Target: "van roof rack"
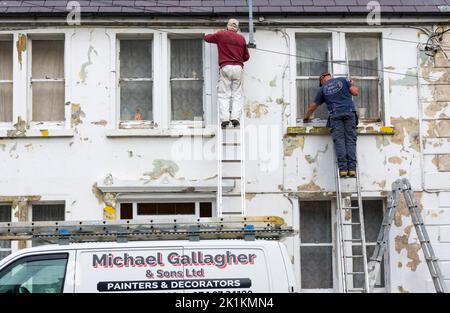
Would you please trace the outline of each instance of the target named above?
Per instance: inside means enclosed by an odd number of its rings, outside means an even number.
[[[106,221],[71,221],[49,222],[22,222],[0,223],[0,240],[29,240],[38,238],[48,243],[68,244],[72,242],[94,242],[115,241],[120,242],[158,240],[184,240],[197,241],[201,239],[237,239],[252,240],[261,239],[278,240],[291,235],[293,231],[292,227],[286,226],[283,218],[275,216],[251,216],[247,217],[239,216],[226,216],[228,217],[204,218],[193,219],[185,217],[170,219],[128,220]]]

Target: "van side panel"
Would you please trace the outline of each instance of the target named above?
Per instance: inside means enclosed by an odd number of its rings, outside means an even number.
[[[262,248],[228,247],[214,247],[207,247],[209,248],[185,247],[184,254],[192,259],[196,258],[196,262],[191,262],[185,265],[186,280],[185,285],[199,288],[186,288],[186,292],[217,293],[248,293],[271,292],[272,288],[267,261],[266,249]],[[207,284],[200,285],[199,280],[208,280]],[[192,274],[196,275],[193,278]]]

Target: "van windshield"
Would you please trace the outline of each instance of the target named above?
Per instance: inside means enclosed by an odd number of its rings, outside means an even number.
[[[33,256],[22,258],[12,263],[0,272],[0,293],[61,293],[63,288],[67,262],[68,254],[54,254],[52,255],[45,255]]]

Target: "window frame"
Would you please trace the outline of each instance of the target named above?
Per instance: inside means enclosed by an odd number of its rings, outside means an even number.
[[[205,34],[203,33],[190,33],[186,33],[168,34],[167,48],[168,54],[167,60],[168,62],[168,71],[167,69],[168,77],[168,111],[170,124],[170,128],[183,128],[183,126],[200,128],[204,126],[206,121],[207,111],[207,101],[205,85],[207,78],[207,70],[205,64],[205,56],[206,52],[205,50],[206,46],[203,38]],[[202,68],[203,74],[201,79],[191,78],[171,78],[171,44],[172,40],[183,39],[198,39],[202,41]],[[202,101],[203,115],[201,121],[195,120],[173,120],[172,103],[172,81],[202,81]]]
[[[68,39],[70,37],[68,32],[60,31],[54,31],[50,32],[43,32],[39,31],[35,32],[26,32],[27,40],[26,78],[27,98],[27,114],[26,114],[28,123],[32,129],[42,130],[51,129],[67,129],[71,128],[71,117],[70,106],[67,105],[70,98],[69,92],[71,83],[69,79],[70,68],[69,64],[70,52],[70,46],[71,44]],[[63,40],[64,44],[64,78],[52,79],[32,79],[32,69],[33,63],[32,58],[33,40]],[[32,86],[33,82],[64,82],[64,121],[33,121],[33,90]]]
[[[338,276],[338,272],[336,271],[337,265],[338,257],[336,253],[336,244],[337,238],[334,225],[337,221],[336,219],[337,217],[335,213],[335,204],[333,199],[303,199],[299,198],[299,216],[298,214],[299,225],[301,225],[301,215],[300,211],[302,202],[330,202],[330,217],[331,217],[329,226],[331,231],[331,243],[302,243],[302,238],[299,232],[299,251],[303,247],[331,247],[332,251],[332,257],[331,264],[332,272],[333,288],[316,288],[318,289],[310,288],[302,288],[301,281],[302,274],[301,271],[301,250],[299,256],[300,271],[299,272],[299,288],[300,292],[311,293],[334,293],[338,288],[339,279]]]
[[[189,217],[200,218],[200,203],[207,202],[211,203],[212,217],[216,217],[217,215],[216,203],[212,198],[192,197],[174,197],[172,198],[151,197],[147,198],[129,198],[119,199],[117,206],[116,213],[119,219],[121,215],[121,203],[132,203],[132,212],[133,220],[155,219],[174,219],[182,217]],[[188,214],[172,215],[138,215],[137,207],[139,203],[195,203],[195,214],[193,215]]]
[[[13,242],[11,240],[10,245],[10,247],[8,248],[4,248],[0,247],[0,252],[9,252],[8,256],[14,252]],[[9,222],[12,222],[13,218],[12,209],[12,204],[10,203],[0,203],[0,206],[5,206],[9,207],[10,213],[10,217]],[[0,261],[2,260],[1,258]]]
[[[154,128],[156,123],[155,119],[155,65],[157,62],[155,59],[155,42],[153,33],[144,33],[140,34],[134,33],[117,33],[115,44],[116,53],[116,82],[115,80],[117,102],[116,100],[116,113],[115,120],[117,121],[119,129],[123,129],[144,128],[142,129]],[[120,84],[122,80],[120,71],[121,67],[120,61],[121,43],[122,40],[151,40],[152,48],[151,46],[152,78],[133,78],[125,80],[127,81],[152,81],[152,106],[153,120],[148,120],[137,121],[129,120],[121,120],[121,88]]]
[[[297,38],[302,37],[306,38],[310,37],[318,37],[325,38],[329,39],[328,50],[330,53],[328,59],[328,71],[333,74],[333,62],[332,64],[333,56],[333,39],[331,33],[320,33],[295,33],[296,50],[297,52]],[[297,91],[297,85],[299,80],[307,81],[316,80],[317,84],[320,76],[299,76],[298,73],[297,61],[296,59],[295,74],[296,78],[295,82]],[[297,106],[296,111],[297,116],[299,116],[299,112],[301,108]],[[305,112],[307,111],[307,107],[310,103],[305,103]],[[297,122],[304,117],[297,117]],[[297,93],[296,98],[297,98],[296,103],[298,103],[298,99],[299,95]],[[324,119],[319,121],[325,121]],[[326,105],[325,103],[321,105]],[[296,57],[297,59],[297,54]]]
[[[11,102],[12,110],[12,120],[9,122],[0,122],[0,128],[11,128],[15,120],[15,108],[14,101],[15,103],[14,91],[15,85],[16,85],[14,81],[15,64],[14,53],[16,49],[14,49],[14,38],[13,34],[0,34],[0,41],[6,41],[6,42],[10,41],[11,42],[11,46],[12,68],[12,73],[11,80],[0,80],[0,84],[11,84],[12,86],[12,104]]]
[[[119,28],[117,29],[108,29],[105,31],[110,41],[110,62],[111,66],[110,77],[111,94],[110,99],[110,106],[112,109],[109,116],[111,123],[108,123],[107,128],[110,131],[119,131],[125,134],[138,132],[142,129],[142,135],[146,129],[164,130],[173,129],[188,130],[194,128],[208,128],[208,126],[215,125],[216,120],[217,110],[212,104],[218,96],[212,81],[218,79],[218,65],[211,61],[217,59],[216,47],[209,47],[203,43],[203,96],[204,120],[201,122],[190,121],[178,123],[172,123],[171,118],[170,81],[170,36],[194,36],[200,38],[207,34],[214,33],[214,29],[153,29]],[[152,126],[144,125],[134,125],[129,129],[120,127],[120,100],[117,83],[118,79],[118,55],[117,42],[119,37],[136,36],[137,33],[140,36],[152,36],[153,46],[153,114],[154,122]]]
[[[296,35],[307,34],[331,34],[332,38],[332,69],[335,77],[347,77],[347,71],[345,61],[345,50],[346,44],[345,35],[359,34],[379,36],[379,58],[381,59],[380,70],[381,81],[379,91],[381,95],[381,101],[378,105],[380,112],[380,121],[360,119],[360,123],[380,125],[390,125],[390,107],[389,73],[383,72],[384,66],[384,60],[387,52],[384,37],[390,37],[389,29],[384,29],[380,27],[370,28],[328,27],[327,30],[302,28],[291,28],[286,30],[290,42],[289,49],[289,65],[292,70],[290,72],[290,102],[296,106],[291,110],[290,125],[303,125],[302,118],[298,116],[297,100],[296,79],[297,70],[296,59],[297,48],[296,39]],[[325,119],[320,121],[314,121],[307,125],[319,127],[324,127],[326,123]]]

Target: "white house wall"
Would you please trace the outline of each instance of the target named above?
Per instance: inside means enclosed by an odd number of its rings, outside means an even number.
[[[199,149],[213,148],[211,136],[177,137],[157,136],[157,129],[152,136],[117,137],[105,135],[116,129],[112,108],[115,89],[112,69],[111,39],[106,28],[81,27],[74,29],[64,29],[70,38],[70,59],[66,59],[67,73],[67,109],[70,117],[64,131],[48,129],[48,133],[23,127],[19,120],[11,133],[4,132],[0,141],[0,202],[11,201],[21,196],[35,196],[42,201],[66,201],[66,219],[93,219],[114,218],[114,211],[104,215],[105,200],[95,185],[109,175],[113,180],[184,180],[209,181],[217,175],[216,160],[179,160],[173,152],[174,146],[196,140]],[[417,45],[383,39],[383,65],[387,99],[385,125],[395,127],[395,134],[366,134],[375,126],[362,124],[366,133],[359,137],[358,144],[362,189],[365,196],[385,199],[394,181],[400,177],[408,178],[412,184],[427,224],[435,251],[442,261],[442,269],[450,287],[450,128],[448,119],[450,111],[450,64],[440,57],[439,65],[422,54],[418,55]],[[274,50],[280,53],[251,50],[251,58],[245,67],[245,123],[249,133],[256,131],[261,138],[256,144],[254,135],[247,140],[247,149],[257,147],[261,153],[258,158],[247,161],[247,214],[252,215],[278,215],[299,230],[298,199],[327,197],[331,199],[335,189],[333,144],[329,135],[303,133],[292,135],[286,135],[287,126],[296,126],[293,118],[296,102],[292,94],[291,40],[285,31],[257,30],[255,37],[258,49]],[[390,261],[390,292],[413,292],[434,291],[427,267],[408,213],[403,204],[392,229],[389,255]],[[384,36],[414,41],[420,40],[419,30],[404,28],[383,28]],[[298,273],[299,269],[298,236],[288,240],[288,246]],[[388,71],[430,77],[420,81],[413,77],[389,73]],[[214,88],[217,76],[211,75],[210,85]],[[268,139],[272,150],[264,154]],[[28,29],[12,32],[18,34],[28,34]],[[450,47],[450,35],[445,35],[445,41]],[[440,120],[420,120],[424,116]],[[47,29],[43,32],[52,33],[53,29]],[[217,56],[212,54],[214,65]],[[165,103],[153,103],[156,107]]]

